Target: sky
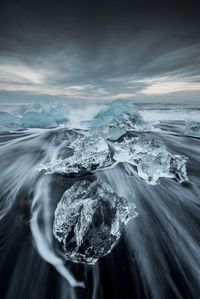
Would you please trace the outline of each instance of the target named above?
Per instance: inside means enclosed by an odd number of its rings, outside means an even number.
[[[107,101],[118,99],[135,99],[139,101],[196,101],[200,101],[200,34],[199,1],[189,0],[161,0],[103,1],[93,0],[37,1],[39,0],[22,1],[2,0],[0,6],[0,103],[16,101],[25,101],[37,99],[53,99]]]

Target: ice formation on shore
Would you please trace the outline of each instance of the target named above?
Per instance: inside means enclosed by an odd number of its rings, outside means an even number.
[[[145,182],[152,185],[156,184],[161,177],[175,178],[180,183],[187,180],[186,166],[187,158],[183,156],[171,154],[166,148],[164,144],[157,139],[153,138],[149,138],[145,135],[139,135],[139,137],[135,137],[125,138],[117,142],[109,142],[103,138],[103,137],[91,134],[79,135],[68,144],[68,148],[72,148],[72,153],[67,157],[63,159],[62,157],[52,162],[41,165],[40,170],[44,170],[47,174],[54,173],[58,173],[71,175],[72,174],[80,175],[110,167],[120,162],[124,163],[125,162],[134,166],[139,177],[145,180]]]
[[[56,208],[53,229],[54,237],[62,244],[66,259],[73,262],[90,264],[93,265],[101,257],[109,253],[116,244],[122,233],[125,226],[130,219],[135,217],[138,215],[134,210],[135,207],[129,207],[126,199],[117,195],[111,188],[111,187],[99,179],[92,182],[86,180],[78,181],[69,189],[64,193]]]
[[[80,175],[113,166],[120,162],[126,162],[134,166],[138,175],[147,183],[152,185],[156,184],[161,177],[175,178],[178,182],[182,182],[187,179],[186,166],[187,158],[179,155],[171,154],[161,142],[157,139],[149,137],[140,131],[145,126],[142,118],[135,108],[129,101],[122,101],[118,100],[113,102],[110,106],[100,111],[91,123],[91,128],[89,132],[77,135],[77,138],[70,142],[67,147],[72,149],[72,153],[65,158],[59,157],[55,158],[48,163],[41,165],[40,170],[43,170],[47,173],[58,173],[71,175],[74,174]],[[130,137],[132,129],[138,137]],[[128,136],[123,139],[123,135]]]
[[[57,124],[56,122],[51,116],[36,112],[29,112],[24,115],[23,120],[22,118],[24,128],[52,128],[57,126]]]
[[[22,109],[23,121],[25,127],[30,128],[45,128],[54,127],[61,123],[64,123],[68,121],[68,114],[69,114],[68,110],[64,105],[60,104],[55,105],[51,105],[48,101],[45,101],[41,103],[34,103],[30,105],[24,105]]]
[[[4,131],[17,130],[21,129],[22,125],[21,119],[10,114],[6,112],[0,112],[0,131]]]
[[[19,117],[17,117],[6,112],[0,112],[0,131],[13,131],[22,130],[30,128],[52,128],[64,123],[68,122],[68,115],[69,113],[67,108],[63,104],[52,105],[47,101],[40,103],[35,103],[27,105],[23,105],[20,112]]]
[[[112,158],[118,162],[127,162],[135,166],[137,170],[138,175],[143,179],[149,184],[153,185],[158,182],[159,178],[163,177],[176,178],[180,183],[187,180],[186,166],[187,158],[183,156],[179,155],[174,155],[167,151],[166,147],[160,142],[156,139],[152,138],[148,138],[145,136],[141,136],[139,137],[135,137],[128,139],[125,138],[122,142],[116,142],[115,144],[116,152]]]
[[[75,140],[70,143],[69,146],[73,151],[72,155],[64,159],[59,159],[50,163],[41,166],[39,170],[43,170],[47,173],[55,173],[53,172],[64,174],[81,174],[110,166],[113,162],[111,152],[109,147],[105,140],[101,137],[96,135],[87,134],[87,135],[79,137]]]
[[[107,127],[111,129],[138,129],[143,127],[144,123],[142,118],[135,107],[128,101],[120,100],[116,100],[110,104],[110,106],[100,110],[90,124],[91,128],[98,128]]]
[[[45,115],[50,117],[54,119],[55,122],[60,123],[64,122],[68,120],[69,111],[68,110],[65,106],[61,104],[51,105],[51,103],[47,101],[43,101],[42,103],[35,103],[27,105],[24,105],[22,108],[22,115],[24,115],[27,113],[32,112],[36,112],[42,115]]]

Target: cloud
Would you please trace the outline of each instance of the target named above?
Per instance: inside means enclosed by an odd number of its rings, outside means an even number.
[[[44,83],[45,76],[37,71],[37,70],[32,69],[32,68],[22,64],[17,63],[15,64],[2,63],[4,64],[0,64],[0,81],[3,82],[23,83],[41,84]]]
[[[176,76],[172,75],[165,76],[146,78],[136,81],[130,81],[130,83],[132,82],[133,83],[137,82],[144,83],[146,86],[138,92],[138,94],[149,95],[161,95],[175,93],[180,93],[182,95],[183,92],[192,92],[196,93],[200,96],[200,86],[199,77],[191,77],[182,77]]]
[[[4,92],[41,96],[41,95],[71,98],[95,99],[99,100],[121,98],[145,97],[169,95],[176,93],[175,97],[182,97],[184,92],[192,92],[199,98],[200,64],[200,20],[198,16],[198,11],[192,2],[180,6],[178,0],[163,2],[155,0],[128,1],[117,3],[113,1],[109,2],[75,1],[59,4],[50,1],[44,5],[35,0],[34,2],[21,4],[9,1],[0,13],[0,91]]]
[[[54,96],[60,96],[68,98],[89,99],[101,99],[108,100],[120,98],[131,98],[136,97],[141,94],[145,96],[170,94],[175,92],[177,97],[179,92],[181,97],[183,92],[193,92],[198,96],[200,93],[199,75],[194,72],[194,68],[191,72],[186,68],[180,70],[179,75],[175,66],[176,71],[168,72],[164,76],[162,71],[160,75],[146,77],[139,73],[126,76],[112,76],[112,73],[105,70],[93,79],[87,68],[80,71],[81,75],[75,73],[82,63],[78,61],[74,62],[72,71],[69,67],[65,77],[66,66],[60,67],[50,63],[49,63],[47,68],[45,63],[38,68],[25,65],[15,61],[13,64],[6,64],[5,62],[0,64],[0,91],[9,92],[16,92],[25,94]],[[94,65],[93,76],[99,68]],[[106,69],[106,64],[101,67]],[[156,68],[159,70],[159,63]],[[69,75],[71,72],[71,78]]]
[[[191,91],[196,92],[200,92],[200,84],[181,81],[174,81],[168,80],[170,81],[162,82],[156,82],[151,85],[150,85],[147,87],[142,91],[140,92],[143,93],[145,95],[160,95],[178,92]]]

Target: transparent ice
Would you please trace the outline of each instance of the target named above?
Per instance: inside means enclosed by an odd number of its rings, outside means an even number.
[[[186,164],[187,158],[183,156],[170,153],[166,148],[164,144],[157,139],[147,137],[147,135],[139,135],[139,137],[126,137],[116,142],[111,142],[100,136],[91,133],[87,133],[86,135],[77,134],[71,140],[66,147],[62,149],[63,154],[58,159],[40,166],[40,170],[43,170],[47,173],[75,174],[80,175],[110,167],[114,167],[118,163],[128,163],[134,166],[139,177],[141,177],[147,183],[152,185],[156,184],[161,177],[175,178],[180,183],[187,180]],[[71,153],[69,154],[69,149],[71,149]],[[67,156],[64,159],[65,152]]]
[[[10,114],[6,112],[0,112],[0,131],[4,131],[17,130],[22,128],[22,123],[21,119]]]
[[[56,239],[61,243],[64,250],[66,259],[78,263],[95,264],[99,258],[109,253],[116,244],[122,233],[123,229],[129,220],[137,216],[137,214],[134,210],[135,206],[129,207],[126,199],[117,195],[111,188],[111,187],[99,179],[92,182],[86,180],[78,181],[69,189],[64,193],[56,208],[53,228],[53,232]]]
[[[22,108],[22,114],[25,115],[28,113],[37,113],[41,115],[43,117],[48,117],[52,119],[58,124],[68,121],[68,118],[69,112],[66,106],[65,106],[61,104],[51,105],[49,101],[44,101],[40,103],[34,103],[30,105],[24,105]],[[36,127],[36,123],[34,126]]]
[[[24,115],[23,120],[22,118],[24,128],[49,128],[56,127],[57,125],[56,121],[50,116],[42,113],[34,112],[29,112]]]
[[[115,148],[116,150],[113,159],[119,162],[127,162],[135,166],[139,176],[146,181],[146,183],[153,185],[158,182],[159,178],[163,177],[176,178],[180,182],[187,180],[186,166],[187,158],[183,156],[179,155],[173,155],[167,151],[166,147],[159,140],[152,138],[148,138],[145,136],[141,136],[139,137],[134,137],[130,139],[125,138],[122,142],[115,142]]]
[[[109,107],[107,107],[99,111],[95,117],[91,122],[90,125],[92,128],[105,127],[109,126],[112,128],[124,128],[129,129],[136,128],[138,124],[139,125],[142,125],[143,121],[142,118],[133,105],[128,101],[121,100],[117,100],[113,102],[112,102]]]
[[[63,105],[58,105],[56,106],[50,110],[49,114],[59,125],[59,123],[63,123],[67,121],[68,121],[68,112],[67,108]]]
[[[68,145],[73,151],[71,155],[65,159],[59,159],[50,163],[41,166],[39,170],[44,170],[48,173],[55,173],[53,172],[64,174],[81,174],[110,166],[113,163],[112,156],[109,146],[103,138],[97,135],[87,134],[88,135],[78,137]]]
[[[152,151],[152,153],[148,154],[143,157],[142,157],[137,166],[138,175],[142,178],[149,184],[153,185],[157,183],[158,179],[162,177],[176,178],[180,183],[187,180],[186,166],[187,158],[182,156],[176,155],[172,155],[166,151],[160,152]]]

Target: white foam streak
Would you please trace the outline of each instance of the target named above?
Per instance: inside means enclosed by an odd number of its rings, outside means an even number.
[[[55,251],[53,247],[52,226],[50,221],[51,217],[50,209],[51,203],[49,193],[49,185],[50,181],[48,177],[41,179],[36,187],[34,199],[33,200],[31,209],[32,213],[32,217],[30,223],[32,234],[37,248],[42,258],[53,265],[61,275],[65,277],[71,286],[75,287],[80,286],[84,287],[83,283],[77,281],[66,267],[63,260],[55,254]],[[41,220],[43,223],[43,229],[42,231],[41,224]]]

